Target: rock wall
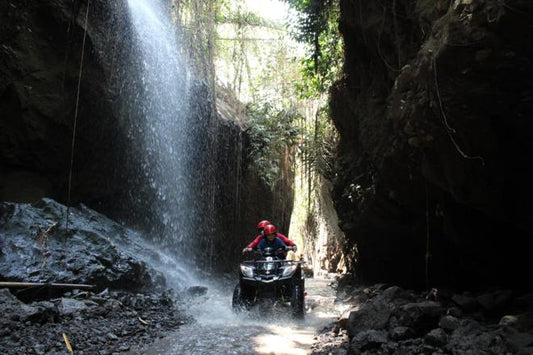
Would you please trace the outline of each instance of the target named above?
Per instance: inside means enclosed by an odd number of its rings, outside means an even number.
[[[122,65],[128,58],[132,39],[125,1],[110,2],[98,0],[90,1],[88,20],[85,28],[86,1],[47,0],[38,2],[26,1],[5,1],[0,4],[0,183],[0,201],[33,202],[43,197],[50,197],[62,202],[66,202],[72,136],[83,34],[87,33],[80,88],[72,177],[71,204],[83,203],[109,216],[155,235],[164,228],[161,216],[148,208],[155,192],[141,175],[140,149],[126,129],[135,117],[128,112],[127,97],[132,82],[119,80],[128,69]],[[190,139],[202,139],[214,144],[206,149],[203,156],[209,163],[194,172],[194,187],[201,197],[197,215],[198,235],[185,237],[194,239],[192,254],[184,254],[196,260],[197,265],[207,265],[223,269],[233,266],[245,243],[256,235],[255,226],[260,219],[270,218],[283,229],[287,229],[292,203],[292,180],[288,168],[291,154],[287,155],[287,164],[278,186],[272,191],[255,177],[253,163],[244,159],[247,147],[246,131],[234,121],[235,115],[223,118],[220,112],[216,113],[212,87],[201,77],[193,84],[192,95],[196,98],[206,98],[191,103],[196,124],[190,134]],[[195,158],[185,157],[189,162]]]
[[[533,152],[530,117],[533,111],[532,62],[531,20],[533,5],[522,1],[412,1],[397,0],[390,2],[341,1],[340,27],[345,43],[344,77],[332,88],[331,113],[341,136],[334,189],[334,198],[343,231],[359,251],[357,274],[362,280],[391,282],[418,287],[442,284],[472,288],[500,285],[528,288],[516,276],[532,267],[528,254],[532,234],[531,174],[527,168]]]
[[[59,196],[65,199],[76,96],[76,91],[83,33],[84,7],[80,2],[58,1],[46,1],[40,2],[24,1],[16,2],[4,1],[0,6],[0,41],[2,45],[0,52],[0,110],[2,117],[0,124],[0,199],[15,201],[33,201],[43,196]],[[93,2],[88,31],[80,100],[78,144],[76,154],[76,174],[85,168],[87,156],[105,156],[103,142],[113,142],[113,130],[106,130],[113,118],[109,91],[104,89],[106,70],[101,60],[104,53],[97,51],[104,48],[103,42],[105,29],[102,25],[108,16],[98,17],[107,13],[102,2]]]
[[[354,269],[356,258],[356,250],[346,242],[346,238],[339,226],[337,213],[334,207],[331,195],[331,183],[319,174],[316,174],[312,180],[316,190],[313,194],[312,203],[305,219],[305,225],[302,230],[305,259],[312,268],[314,277],[330,273],[344,273]],[[291,225],[291,235],[293,234]]]

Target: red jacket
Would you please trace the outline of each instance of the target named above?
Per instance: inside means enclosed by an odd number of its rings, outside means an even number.
[[[280,238],[287,246],[293,246],[296,244],[281,233],[276,233],[276,237]],[[248,248],[252,248],[256,247],[259,243],[264,237],[263,235],[259,235],[246,247]]]

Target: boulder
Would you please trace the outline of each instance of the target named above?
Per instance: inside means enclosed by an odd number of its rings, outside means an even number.
[[[523,307],[532,308],[533,306],[533,293],[528,293],[515,298],[513,302],[519,307]]]
[[[411,328],[403,326],[399,326],[394,328],[390,331],[390,338],[396,341],[405,340],[411,338],[415,335],[415,332]]]
[[[422,301],[424,302],[409,303],[400,307],[395,310],[394,314],[398,321],[398,325],[411,328],[420,336],[427,333],[428,331],[437,327],[440,317],[445,311],[443,307],[439,303],[432,301]]]
[[[518,316],[514,315],[504,315],[500,320],[498,324],[502,326],[515,326],[518,324],[519,318]]]
[[[24,322],[33,318],[37,316],[39,312],[38,308],[28,305],[24,304],[11,294],[8,289],[4,288],[0,290],[0,302],[2,314],[1,321],[6,321],[8,320],[20,322]]]
[[[440,347],[444,346],[447,342],[448,341],[448,337],[446,333],[443,329],[439,328],[430,331],[424,338],[425,343],[429,344],[430,345]]]
[[[450,315],[457,318],[461,317],[463,314],[462,310],[460,308],[456,307],[450,307],[446,312],[446,314]]]
[[[142,244],[142,236],[110,220],[104,216],[84,206],[77,208],[70,208],[69,223],[69,232],[65,230],[66,207],[50,199],[45,198],[34,204],[19,204],[6,202],[0,203],[0,233],[1,237],[0,242],[0,279],[15,281],[68,283],[81,284],[93,284],[100,288],[108,287],[116,289],[148,289],[165,285],[165,280],[161,273],[152,268],[141,258],[149,253],[149,248]]]
[[[533,347],[533,334],[521,332],[517,332],[509,337],[510,342],[514,347],[518,349],[525,348]]]
[[[88,308],[88,307],[85,303],[85,302],[69,298],[61,298],[58,305],[58,309],[60,313],[62,316],[66,315],[70,315],[76,313],[80,311]]]
[[[500,308],[506,304],[510,300],[512,295],[512,291],[508,290],[500,290],[489,293],[486,293],[477,297],[476,300],[485,310],[490,311]]]
[[[359,332],[371,329],[376,330],[380,330],[386,328],[392,313],[392,306],[384,302],[378,301],[376,302],[369,302],[362,306],[359,310],[351,312],[348,318],[348,333],[351,337],[357,335]]]
[[[465,319],[458,328],[453,331],[448,338],[448,342],[446,347],[450,352],[459,354],[468,353],[491,353],[498,354],[515,353],[518,349],[507,340],[511,335],[515,333],[514,331],[509,332],[504,329],[499,329],[489,328],[473,320]]]
[[[477,309],[479,305],[478,304],[475,298],[467,295],[461,295],[457,294],[452,296],[452,301],[456,304],[462,309],[467,312],[471,312]]]
[[[439,327],[447,331],[452,331],[459,327],[460,323],[459,319],[449,315],[445,315],[447,316],[442,317],[439,322]]]
[[[359,333],[352,339],[351,344],[351,348],[361,351],[367,351],[375,349],[379,349],[382,345],[387,343],[387,331],[369,330]]]
[[[359,310],[359,306],[354,306],[356,307],[351,307],[351,308],[343,312],[340,316],[337,322],[338,326],[342,329],[348,329],[349,323],[349,317],[352,312],[355,312]],[[307,302],[306,300],[306,304],[307,306]]]

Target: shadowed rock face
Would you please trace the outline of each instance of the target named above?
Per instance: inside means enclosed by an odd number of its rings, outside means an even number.
[[[0,37],[2,44],[0,55],[0,110],[2,117],[0,124],[0,200],[27,202],[46,196],[62,199],[66,198],[72,136],[83,35],[85,30],[85,3],[65,1],[3,2],[0,6],[1,18]],[[77,121],[75,158],[73,168],[73,200],[89,202],[104,208],[110,204],[111,199],[103,196],[111,196],[121,180],[125,157],[120,155],[118,148],[124,145],[124,135],[120,133],[120,123],[117,117],[117,88],[108,85],[116,69],[114,60],[121,51],[113,34],[125,25],[112,17],[119,12],[123,2],[112,4],[97,0],[91,2],[88,21]]]
[[[531,224],[532,173],[527,169],[533,153],[531,116],[533,112],[533,87],[529,78],[533,73],[530,19],[533,14],[532,4],[519,1],[500,3],[489,1],[476,2],[458,1],[416,2],[399,0],[390,3],[341,1],[340,27],[346,44],[344,78],[332,89],[331,112],[341,137],[334,189],[334,198],[342,230],[359,251],[357,274],[367,281],[388,281],[413,286],[424,286],[427,277],[429,284],[445,284],[473,288],[499,284],[515,287],[530,287],[513,276],[532,268],[528,252],[533,231]],[[426,272],[425,261],[426,252],[430,255]]]

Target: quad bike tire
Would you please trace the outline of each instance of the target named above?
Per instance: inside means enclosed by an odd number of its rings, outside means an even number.
[[[291,303],[292,315],[295,318],[303,318],[304,314],[304,291],[302,285],[296,284],[292,287]]]
[[[240,284],[237,284],[234,290],[232,300],[232,306],[233,310],[235,313],[239,313],[245,310],[246,310],[246,301],[245,301],[241,286]]]

